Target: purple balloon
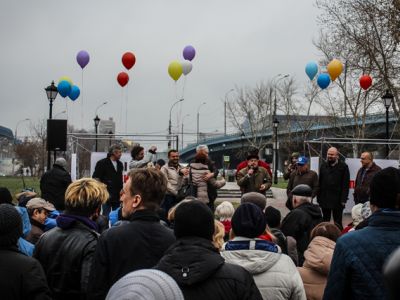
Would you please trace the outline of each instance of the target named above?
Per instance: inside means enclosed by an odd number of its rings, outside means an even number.
[[[195,56],[196,52],[193,46],[189,45],[185,47],[183,51],[183,56],[185,60],[187,60],[192,61]]]
[[[88,52],[84,50],[78,52],[76,59],[78,63],[81,67],[82,69],[89,63],[90,57]]]

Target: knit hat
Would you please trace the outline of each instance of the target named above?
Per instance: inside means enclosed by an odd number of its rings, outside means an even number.
[[[263,194],[256,192],[250,192],[242,195],[241,200],[241,204],[248,202],[252,203],[256,205],[257,205],[263,212],[267,204],[267,198]]]
[[[138,300],[168,300],[172,299],[179,300],[184,300],[183,294],[174,279],[167,274],[161,271],[153,269],[144,269],[129,273],[114,283],[107,295],[106,300],[129,300],[133,299]]]
[[[292,195],[308,197],[311,197],[312,195],[312,191],[311,187],[305,184],[300,184],[293,188],[292,193]]]
[[[54,165],[56,165],[60,166],[65,169],[67,168],[67,163],[65,159],[61,157],[60,157],[56,159],[54,163]]]
[[[400,177],[399,170],[393,167],[388,167],[376,173],[373,177],[370,186],[370,203],[377,206],[379,208],[395,208],[398,193],[400,193]]]
[[[9,204],[0,204],[0,246],[12,246],[17,244],[18,238],[22,236],[22,220],[18,212],[15,207]]]
[[[353,226],[355,227],[356,226],[364,220],[364,218],[362,216],[362,210],[363,204],[361,203],[358,204],[353,206],[351,213],[353,222]]]
[[[0,187],[0,203],[6,203],[11,204],[12,202],[12,197],[10,192],[7,188],[3,187]]]
[[[174,233],[176,238],[180,238],[189,236],[202,237],[211,241],[214,233],[214,218],[212,212],[208,206],[202,202],[198,200],[193,200],[186,203],[179,205],[175,212],[174,227]]]
[[[233,231],[236,236],[240,236],[250,238],[254,238],[259,236],[265,231],[267,223],[265,216],[261,209],[256,205],[252,203],[242,203],[236,210],[231,220],[232,226]]]
[[[281,220],[281,212],[277,209],[271,206],[268,206],[265,210],[265,214],[267,223],[269,227],[273,228],[277,228],[280,226]]]

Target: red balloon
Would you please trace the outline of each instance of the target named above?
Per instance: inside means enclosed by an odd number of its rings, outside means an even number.
[[[360,83],[361,88],[364,88],[362,89],[367,90],[372,84],[372,78],[368,75],[364,75],[362,76],[361,76],[359,81]]]
[[[136,60],[135,55],[131,52],[126,52],[122,57],[122,62],[126,69],[130,70],[135,64]]]
[[[125,72],[120,72],[117,77],[117,80],[121,87],[123,87],[128,83],[129,79],[129,75]]]

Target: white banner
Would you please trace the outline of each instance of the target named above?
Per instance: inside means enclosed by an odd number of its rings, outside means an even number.
[[[71,177],[72,181],[75,181],[77,178],[77,155],[76,153],[72,153],[71,158]]]

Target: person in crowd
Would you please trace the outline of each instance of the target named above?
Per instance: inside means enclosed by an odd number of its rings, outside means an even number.
[[[368,202],[369,198],[369,190],[371,181],[375,174],[382,169],[373,161],[373,154],[370,152],[363,152],[361,155],[361,167],[358,171],[356,176],[354,192],[353,197],[354,195],[354,200],[355,204]]]
[[[41,194],[42,198],[52,203],[57,210],[62,211],[64,210],[64,196],[67,188],[72,181],[69,173],[67,170],[67,161],[61,157],[56,159],[51,169],[46,171],[41,178],[40,182],[40,186]]]
[[[272,179],[272,172],[269,164],[261,160],[258,160],[258,166],[261,167],[265,168]],[[248,166],[248,161],[246,160],[244,160],[237,165],[236,169],[236,173],[237,175],[240,171]],[[247,155],[257,155],[258,157],[259,150],[258,148],[254,148],[249,151]]]
[[[102,183],[91,178],[83,178],[72,183],[67,189],[65,196],[65,208],[64,213],[57,218],[57,226],[49,231],[45,232],[38,241],[35,248],[34,257],[38,259],[42,265],[46,274],[49,285],[53,295],[53,299],[86,299],[88,279],[95,249],[98,238],[97,227],[95,220],[99,216],[102,204],[106,202],[109,196],[106,186]]]
[[[228,299],[232,300],[239,299],[243,300],[248,299],[262,299],[250,273],[240,266],[226,263],[212,243],[214,231],[214,218],[212,212],[203,202],[194,200],[181,204],[176,210],[174,231],[177,241],[168,250],[158,263],[155,268],[168,274],[177,282],[183,293],[185,299],[189,299],[193,300],[200,299]]]
[[[231,202],[227,201],[224,201],[216,207],[215,214],[216,219],[223,224],[225,232],[224,239],[226,241],[228,240],[230,231],[231,229],[231,219],[233,215],[235,210],[234,207]]]
[[[370,183],[370,203],[372,214],[369,218],[368,226],[362,229],[347,233],[339,238],[336,243],[327,283],[324,294],[324,299],[344,299],[348,298],[357,299],[387,299],[388,295],[388,291],[384,284],[382,269],[385,261],[396,249],[400,243],[400,212],[396,207],[397,198],[400,191],[400,177],[399,172],[396,168],[390,167],[380,171],[375,174]]]
[[[299,152],[293,152],[290,158],[290,162],[284,172],[283,176],[284,180],[288,180],[293,172],[295,172],[297,168],[297,161],[300,155]]]
[[[400,287],[399,283],[400,273],[400,248],[397,249],[397,250],[393,252],[385,263],[383,270],[384,278],[386,287],[388,288],[389,295],[389,299],[393,300],[397,300],[400,299]]]
[[[174,227],[175,213],[177,208],[180,205],[186,202],[192,201],[193,200],[197,200],[195,197],[189,196],[178,203],[169,210],[167,217],[169,224],[169,226],[172,230]]]
[[[10,204],[4,203],[0,205],[0,267],[0,287],[2,299],[12,299],[19,300],[32,299],[43,300],[52,299],[49,288],[47,283],[45,274],[40,264],[36,259],[26,256],[19,251],[17,246],[18,240],[22,235],[22,221],[20,216],[16,209]]]
[[[370,202],[368,201],[364,203],[364,204],[360,203],[353,206],[351,214],[352,216],[352,222],[345,227],[342,231],[342,234],[352,231],[364,228],[368,225],[368,218],[371,214],[370,206]]]
[[[177,199],[178,192],[182,185],[183,181],[183,176],[188,175],[188,169],[183,167],[179,163],[179,153],[176,149],[172,149],[168,151],[168,164],[161,167],[161,171],[165,176],[167,180],[167,191],[162,202],[161,207],[167,214],[171,207],[177,204],[179,199]]]
[[[304,254],[305,260],[303,266],[298,268],[302,279],[307,297],[310,300],[318,300],[322,299],[327,279],[336,242],[340,235],[340,229],[335,225],[328,222],[322,222],[315,227],[311,232],[310,239],[311,241],[307,249]]]
[[[129,172],[129,177],[123,188],[123,193],[121,198],[122,204],[122,217],[130,222],[121,226],[115,226],[106,231],[101,235],[96,249],[93,266],[89,282],[90,299],[104,299],[108,291],[113,284],[122,277],[130,272],[140,269],[153,267],[157,263],[164,253],[175,240],[174,236],[170,229],[160,223],[160,219],[157,212],[167,188],[167,182],[164,175],[160,172],[150,168],[139,168]]]
[[[271,177],[265,168],[258,166],[259,157],[258,154],[250,154],[247,158],[248,163],[247,167],[241,170],[236,176],[237,180],[237,184],[240,186],[242,193],[257,192],[265,195],[266,191],[271,187],[272,183]]]
[[[16,198],[18,203],[18,206],[22,207],[26,207],[26,204],[29,200],[39,196],[33,189],[29,188],[25,189],[15,195]]]
[[[157,146],[151,146],[148,150],[148,151],[145,156],[145,151],[143,147],[139,145],[135,145],[132,149],[131,151],[131,155],[132,159],[129,164],[129,168],[130,170],[138,168],[142,168],[147,167],[149,163],[153,166],[155,166],[151,163],[155,160],[157,150]]]
[[[224,240],[225,234],[225,227],[220,221],[216,220],[214,220],[214,227],[213,242],[214,247],[220,251],[222,248],[225,242],[225,238]]]
[[[312,189],[312,193],[311,198],[316,197],[319,191],[319,182],[317,173],[309,169],[308,160],[309,159],[303,156],[300,156],[297,161],[297,166],[296,171],[292,172],[287,186],[287,193],[288,199],[286,205],[289,210],[293,209],[292,204],[292,191],[297,185],[304,184],[308,185]]]
[[[339,151],[334,147],[330,147],[327,152],[327,160],[321,164],[319,172],[319,193],[317,199],[323,214],[323,219],[325,222],[329,222],[332,214],[335,224],[341,229],[343,229],[342,220],[343,210],[346,204],[348,198],[350,174],[347,164],[339,160]]]
[[[292,202],[293,210],[282,220],[281,230],[285,236],[291,236],[296,240],[299,262],[299,266],[302,266],[304,259],[303,253],[307,248],[311,231],[314,227],[322,221],[322,214],[319,206],[312,204],[313,190],[308,185],[300,184],[295,187],[292,191]]]
[[[49,213],[55,210],[55,208],[53,204],[41,198],[34,198],[29,200],[26,206],[28,213],[31,225],[31,230],[25,239],[33,244],[36,244],[40,237],[44,233],[45,229],[44,227],[46,220],[48,217]]]
[[[155,169],[160,171],[162,167],[167,163],[164,162],[166,161],[162,159],[158,159],[154,164]]]
[[[176,282],[167,274],[161,271],[152,269],[144,269],[129,273],[117,281],[111,288],[107,295],[106,300],[134,299],[153,300],[184,300],[182,292]]]
[[[106,185],[110,197],[104,205],[103,203],[102,212],[103,216],[108,216],[112,210],[116,210],[120,205],[119,194],[123,187],[123,165],[120,159],[122,155],[122,149],[120,145],[115,144],[110,147],[106,158],[100,160],[96,163],[95,170],[92,177],[98,180]]]
[[[243,194],[241,197],[241,204],[248,202],[250,202],[256,205],[264,212],[266,208],[267,204],[267,200],[266,196],[260,193],[256,192],[250,192]]]
[[[242,203],[236,210],[232,219],[232,231],[234,238],[226,244],[221,254],[224,258],[226,262],[242,266],[251,273],[261,294],[264,299],[306,299],[305,293],[301,279],[296,267],[288,256],[279,252],[279,248],[275,244],[262,240],[256,238],[265,231],[267,223],[264,213],[259,207],[252,203]]]
[[[200,151],[196,153],[195,160],[190,165],[189,174],[185,176],[184,180],[186,182],[191,180],[194,188],[194,196],[199,200],[208,205],[211,200],[208,195],[210,195],[208,191],[210,187],[217,189],[223,187],[226,183],[224,178],[217,180],[209,168],[207,161],[208,161],[208,156],[204,151]],[[212,175],[208,180],[207,177],[210,173]]]

